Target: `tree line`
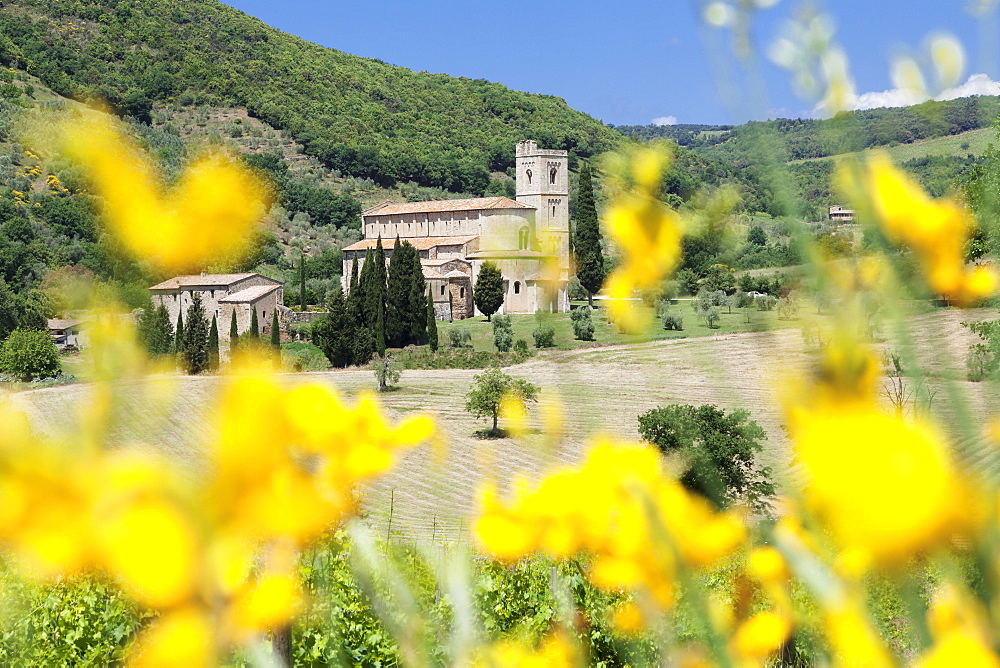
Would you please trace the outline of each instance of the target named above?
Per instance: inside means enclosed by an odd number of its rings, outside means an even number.
[[[164,304],[142,311],[137,322],[137,336],[139,341],[152,356],[175,355],[184,370],[189,374],[218,370],[220,363],[219,324],[214,314],[209,322],[200,294],[192,293],[192,301],[186,311],[179,311],[176,324],[171,323],[168,311]],[[236,309],[232,311],[230,326],[230,352],[231,356],[241,345],[260,346],[260,328],[256,307],[252,307],[250,328],[240,336],[238,332]],[[280,354],[280,327],[277,310],[273,310],[270,326],[270,348],[273,353]]]
[[[379,235],[374,249],[366,252],[360,271],[357,254],[353,257],[348,295],[337,294],[329,305],[329,310],[312,325],[312,341],[320,348],[334,367],[367,364],[375,354],[383,357],[387,347],[400,348],[409,345],[430,345],[432,350],[437,350],[437,333],[432,296],[427,289],[417,249],[408,242],[396,238],[387,266],[382,240]]]

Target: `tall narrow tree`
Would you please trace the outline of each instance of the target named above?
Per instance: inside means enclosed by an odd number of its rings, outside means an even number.
[[[303,313],[307,310],[306,287],[306,276],[305,257],[304,252],[300,252],[299,278],[300,300],[300,309]]]
[[[230,327],[230,352],[234,351],[238,348],[239,338],[236,310],[234,306],[232,313]]]
[[[252,311],[250,328],[247,333],[248,337],[255,340],[259,339],[259,334],[260,334],[258,318],[256,306],[255,305],[250,307]]]
[[[364,287],[365,309],[365,324],[373,330],[373,337],[377,352],[383,354],[386,340],[385,329],[386,285],[386,265],[381,236],[378,236],[375,250],[369,261],[365,261],[365,269],[371,268],[368,274],[368,280]]]
[[[179,308],[177,320],[174,332],[174,353],[179,354],[183,352],[184,342],[184,325],[182,317],[182,312]]]
[[[420,345],[427,342],[427,330],[428,324],[425,297],[428,291],[420,260],[419,251],[411,246],[410,261],[408,305],[407,310],[410,315],[409,328],[409,338],[411,343]]]
[[[209,369],[214,370],[219,368],[220,351],[219,350],[219,333],[218,329],[217,316],[213,315],[208,339]]]
[[[432,293],[428,290],[427,295],[426,318],[426,327],[427,341],[431,351],[435,353],[438,349],[438,334]]]
[[[574,248],[577,266],[577,275],[583,287],[587,290],[589,306],[593,309],[593,294],[599,291],[605,278],[603,253],[601,247],[601,234],[596,209],[591,170],[588,163],[583,162],[580,171],[577,194]]]
[[[387,279],[385,331],[387,345],[393,347],[403,347],[409,343],[410,324],[409,301],[410,266],[409,251],[414,248],[409,244],[401,244],[397,234],[389,261]]]
[[[202,302],[200,294],[193,293],[192,302],[187,311],[187,322],[183,337],[183,361],[188,374],[197,374],[207,369],[209,365],[209,351],[208,347],[209,333],[209,325]]]
[[[270,329],[270,342],[275,351],[280,351],[280,328],[277,309],[274,309]]]
[[[365,253],[355,289],[348,297],[347,309],[355,315],[357,327],[366,328],[371,328],[374,324],[368,321],[367,302],[373,264],[375,254],[374,249],[367,249]]]

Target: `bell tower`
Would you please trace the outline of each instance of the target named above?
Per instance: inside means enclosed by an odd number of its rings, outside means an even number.
[[[535,208],[535,230],[538,247],[543,253],[557,255],[561,280],[568,280],[569,264],[569,191],[568,152],[564,150],[539,149],[536,141],[525,140],[518,142],[516,149],[516,201]],[[566,291],[563,285],[561,292]]]

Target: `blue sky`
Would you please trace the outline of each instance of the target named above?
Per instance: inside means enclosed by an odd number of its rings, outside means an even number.
[[[230,0],[226,2],[280,29],[319,44],[417,70],[496,81],[515,89],[561,96],[574,108],[612,124],[645,124],[652,121],[721,124],[776,116],[799,117],[814,114],[815,100],[802,99],[793,90],[789,74],[769,61],[765,52],[805,3],[785,0],[755,13],[752,33],[758,62],[748,76],[733,54],[732,32],[708,27],[701,19],[704,7],[701,0],[538,1],[460,2],[453,0],[348,0],[316,2],[304,0]],[[880,93],[893,88],[889,61],[900,52],[922,57],[928,36],[936,32],[952,33],[964,46],[967,58],[962,80],[973,74],[984,74],[969,91],[1000,90],[997,84],[999,45],[996,8],[976,17],[968,8],[975,3],[991,5],[994,0],[833,0],[814,4],[830,15],[836,26],[836,39],[845,50],[858,93],[878,93],[865,99],[870,106],[894,97]]]

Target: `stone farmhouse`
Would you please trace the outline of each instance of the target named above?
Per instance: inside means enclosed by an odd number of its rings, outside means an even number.
[[[170,315],[171,323],[176,323],[179,311],[186,313],[195,293],[200,293],[208,320],[217,316],[220,341],[229,341],[232,313],[236,311],[238,332],[242,334],[250,329],[253,309],[257,310],[259,330],[265,334],[269,329],[274,311],[278,310],[280,319],[286,308],[283,304],[283,282],[255,273],[220,274],[203,274],[178,276],[151,287],[153,306],[165,305]]]
[[[539,149],[535,141],[520,141],[516,148],[516,200],[500,197],[401,203],[383,203],[362,212],[363,240],[343,248],[343,285],[346,293],[350,284],[352,263],[356,257],[360,269],[368,252],[374,249],[380,236],[388,260],[397,236],[413,245],[419,252],[424,275],[434,300],[437,319],[454,320],[480,315],[473,302],[473,289],[483,262],[490,260],[499,266],[504,279],[505,298],[499,313],[533,313],[540,309],[564,312],[569,310],[567,286],[569,275],[569,192],[568,153],[563,150]]]

